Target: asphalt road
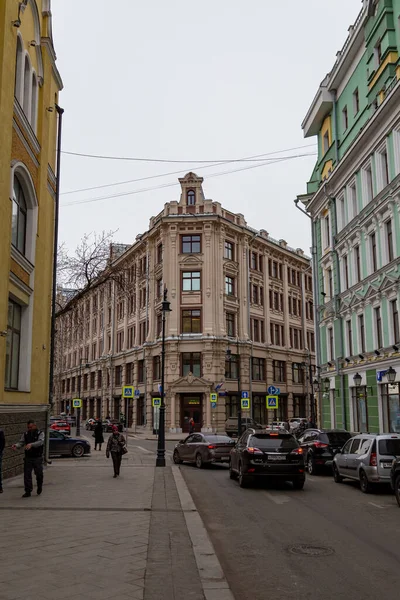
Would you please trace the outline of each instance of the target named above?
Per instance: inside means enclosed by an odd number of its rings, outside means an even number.
[[[240,489],[236,481],[230,481],[226,466],[216,466],[201,470],[189,465],[182,465],[181,470],[209,533],[228,581],[237,600],[295,599],[320,600],[394,600],[400,597],[400,510],[390,490],[366,495],[361,493],[356,483],[350,482],[335,484],[330,475],[308,477],[303,491],[294,491],[288,483],[278,489],[264,487]]]

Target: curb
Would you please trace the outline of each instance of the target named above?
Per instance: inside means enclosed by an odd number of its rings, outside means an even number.
[[[234,597],[227,581],[208,534],[200,515],[197,510],[189,490],[178,466],[172,466],[172,471],[193,549],[205,598],[208,600],[234,600]]]

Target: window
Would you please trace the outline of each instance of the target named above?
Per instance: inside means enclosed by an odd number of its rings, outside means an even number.
[[[294,384],[303,384],[304,382],[304,369],[302,364],[300,363],[292,363],[292,379]]]
[[[160,380],[161,378],[161,358],[158,354],[158,356],[153,357],[153,380]]]
[[[127,331],[128,339],[127,349],[133,348],[135,344],[135,326],[130,326]]]
[[[162,263],[163,259],[163,247],[162,243],[161,243],[157,245],[157,264],[158,264]]]
[[[182,353],[182,376],[186,376],[190,372],[197,377],[201,377],[201,353],[195,352],[197,353]]]
[[[230,356],[226,358],[225,365],[225,378],[228,379],[238,379],[238,374],[239,358],[237,354],[230,354]]]
[[[398,309],[397,300],[394,300],[390,302],[391,306],[392,320],[393,334],[393,338],[394,344],[396,344],[400,343],[400,337],[399,320]]]
[[[182,272],[182,291],[201,291],[201,273],[198,271],[194,272]]]
[[[258,304],[258,286],[256,285],[252,285],[252,300],[253,304]]]
[[[251,331],[252,339],[255,342],[259,342],[264,343],[265,341],[264,328],[264,321],[257,319],[251,319],[250,323],[251,327]]]
[[[94,389],[95,388],[95,384],[96,372],[91,372],[90,375],[90,389]]]
[[[356,281],[357,283],[361,281],[361,269],[360,250],[360,246],[356,245],[354,249],[355,255],[355,267]]]
[[[375,320],[376,338],[377,349],[378,348],[379,349],[383,347],[382,334],[382,327],[381,312],[380,307],[378,307],[374,309]]]
[[[323,139],[323,153],[326,154],[326,153],[329,149],[330,146],[329,141],[329,133],[327,130],[324,134]]]
[[[194,206],[195,204],[195,194],[194,190],[189,190],[187,193],[187,205],[190,206]]]
[[[85,392],[88,388],[88,374],[84,374],[83,379],[83,390],[85,390]]]
[[[306,305],[305,303],[306,309],[306,319],[309,320],[313,321],[314,319],[314,311],[313,302],[311,301],[306,301]]]
[[[138,361],[138,383],[144,383],[144,361],[143,359]]]
[[[284,326],[280,324],[271,322],[270,325],[270,330],[271,344],[278,346],[284,346]]]
[[[99,370],[97,376],[98,384],[98,388],[101,389],[102,387],[102,372],[103,371]],[[73,386],[75,390],[75,383],[74,379],[76,378],[73,378]]]
[[[389,262],[393,261],[394,257],[393,239],[392,228],[392,224],[391,220],[390,220],[385,223],[386,233],[387,242],[388,260]]]
[[[134,314],[136,310],[136,298],[135,294],[133,294],[129,296],[128,305],[129,314]]]
[[[252,380],[257,381],[265,381],[265,360],[266,359],[262,358],[253,357],[252,360]]]
[[[225,279],[225,291],[226,295],[233,296],[235,295],[235,282],[234,278],[230,276],[226,276]]]
[[[224,256],[225,258],[230,260],[234,260],[234,243],[230,241],[226,240],[225,241],[224,252]]]
[[[343,257],[343,263],[344,277],[345,289],[347,289],[350,287],[349,284],[349,276],[348,261],[348,257],[349,256],[345,255]]]
[[[382,53],[381,42],[380,39],[374,49],[375,68],[377,68],[380,66],[382,58]]]
[[[370,202],[373,198],[374,197],[373,188],[373,183],[372,170],[371,165],[368,165],[364,170],[364,188],[365,199],[364,206]]]
[[[20,342],[21,338],[21,306],[9,299],[8,304],[8,311],[7,332],[5,366],[5,387],[11,389],[18,389],[19,373]]]
[[[334,337],[333,328],[331,327],[329,328],[328,329],[328,340],[329,360],[332,361],[333,361],[335,357],[334,354]]]
[[[162,278],[158,278],[156,282],[156,297],[158,298],[162,298],[163,296],[163,282]]]
[[[119,320],[123,319],[124,315],[124,303],[125,302],[121,301],[117,304],[117,319]]]
[[[160,337],[162,334],[162,313],[158,313],[156,317],[156,333],[157,337]]]
[[[377,269],[377,253],[376,240],[376,236],[375,232],[370,235],[371,260],[372,266],[372,272],[375,272]]]
[[[117,352],[122,352],[124,343],[124,331],[119,331],[117,334]]]
[[[389,184],[389,173],[388,156],[386,148],[380,154],[382,185],[382,189],[385,187]]]
[[[97,344],[96,342],[92,344],[92,361],[93,361],[97,359]]]
[[[182,253],[192,254],[201,252],[201,235],[182,235],[181,238],[181,243]]]
[[[25,197],[20,183],[17,177],[14,177],[13,192],[12,217],[12,245],[16,248],[23,254],[25,254],[26,240],[27,214],[27,207]]]
[[[283,383],[286,381],[286,365],[285,361],[273,360],[273,380],[274,382]]]
[[[290,347],[297,349],[301,349],[303,345],[302,342],[302,332],[301,330],[296,328],[290,327],[289,329]]]
[[[312,352],[315,352],[315,337],[313,332],[307,331],[307,345],[308,349]]]
[[[144,321],[139,324],[139,345],[141,345],[145,343],[147,337],[148,331],[148,325],[147,321]]]
[[[337,202],[338,210],[338,226],[339,230],[343,229],[345,227],[346,223],[345,202],[344,196],[342,196],[342,197],[338,199],[338,204]]]
[[[236,333],[235,322],[235,315],[236,314],[227,312],[226,315],[226,326],[227,336],[231,337],[235,337]]]
[[[359,92],[358,88],[354,91],[353,96],[353,110],[355,116],[359,111],[360,109],[359,98]]]
[[[188,310],[182,310],[182,333],[201,333],[201,309],[192,309]]]
[[[257,255],[255,252],[251,252],[251,257],[250,255],[251,260],[250,261],[250,265],[251,269],[256,270],[257,270]]]
[[[269,264],[268,262],[269,268],[269,276],[278,279],[282,280],[283,277],[282,264],[281,264],[274,260],[269,259]]]
[[[360,351],[362,354],[366,352],[365,335],[365,330],[364,315],[359,315],[358,317],[359,331]]]
[[[134,363],[130,362],[125,365],[125,384],[132,384],[133,382],[133,364]]]
[[[356,217],[358,213],[358,204],[357,193],[356,182],[349,187],[348,199],[349,197],[349,206],[351,210],[352,219]]]
[[[348,110],[346,105],[343,109],[342,114],[342,122],[344,132],[348,127]]]
[[[24,72],[24,77],[23,100],[23,110],[28,120],[30,121],[31,97],[31,68],[29,59],[28,54],[25,55]]]
[[[325,248],[328,248],[330,245],[330,220],[329,215],[325,217],[324,222],[324,236]]]
[[[347,342],[348,354],[349,356],[353,356],[353,349],[352,330],[352,323],[350,319],[346,322]]]
[[[333,273],[332,268],[328,268],[327,271],[327,276],[328,288],[327,292],[328,296],[328,301],[332,300],[333,298],[334,293],[333,292]]]

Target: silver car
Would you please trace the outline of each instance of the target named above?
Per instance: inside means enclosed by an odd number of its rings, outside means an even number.
[[[349,440],[335,456],[333,460],[333,474],[335,482],[341,483],[343,478],[347,478],[360,481],[361,492],[367,493],[372,491],[374,484],[386,484],[390,483],[390,474],[393,460],[396,456],[400,456],[400,434],[358,434]]]
[[[218,463],[230,463],[230,451],[235,446],[235,442],[229,436],[222,434],[209,434],[195,433],[190,435],[185,439],[180,441],[175,447],[173,454],[173,460],[175,464],[180,464],[184,462],[190,462],[195,463],[198,468],[202,468],[205,464]]]

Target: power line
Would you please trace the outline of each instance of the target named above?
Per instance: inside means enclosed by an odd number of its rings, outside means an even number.
[[[60,195],[67,195],[99,189],[118,186],[152,179],[161,178],[167,176],[176,175],[184,172],[184,170],[164,173],[128,180],[84,188],[77,189],[64,192]],[[260,157],[264,157],[279,154],[293,150],[311,147],[314,147],[314,143],[309,145],[305,145],[259,155],[250,156],[240,160],[252,162]],[[236,162],[236,159],[232,161],[225,161],[192,167],[193,170],[197,170],[210,168],[214,166],[218,166],[222,164],[226,164],[229,162]],[[310,154],[306,154],[302,155],[297,155],[296,158],[302,156],[312,155]],[[274,160],[273,158],[267,160]]]
[[[92,158],[106,160],[131,161],[143,162],[162,163],[188,164],[195,163],[202,164],[217,163],[250,162],[256,160],[256,158],[230,159],[199,160],[186,160],[164,159],[153,158],[133,157],[123,157],[115,156],[97,155],[74,152],[66,151],[62,151],[63,154],[88,158]],[[314,144],[310,144],[291,149],[296,149],[314,146]],[[257,155],[260,157],[279,153],[277,152],[270,153]],[[264,159],[260,158],[258,159],[260,162]]]
[[[170,187],[178,186],[180,182],[168,182],[170,183],[161,184],[157,186],[135,190],[104,196],[80,200],[63,204],[60,206],[64,207],[95,202],[110,199],[133,195]],[[234,173],[241,171],[248,170],[269,165],[280,162],[284,162],[291,159],[288,157],[284,157],[280,158],[276,158],[275,160],[248,166],[238,168],[232,170],[214,173],[209,175],[209,178],[221,176]],[[299,155],[299,157],[306,156],[310,156],[315,153]]]

